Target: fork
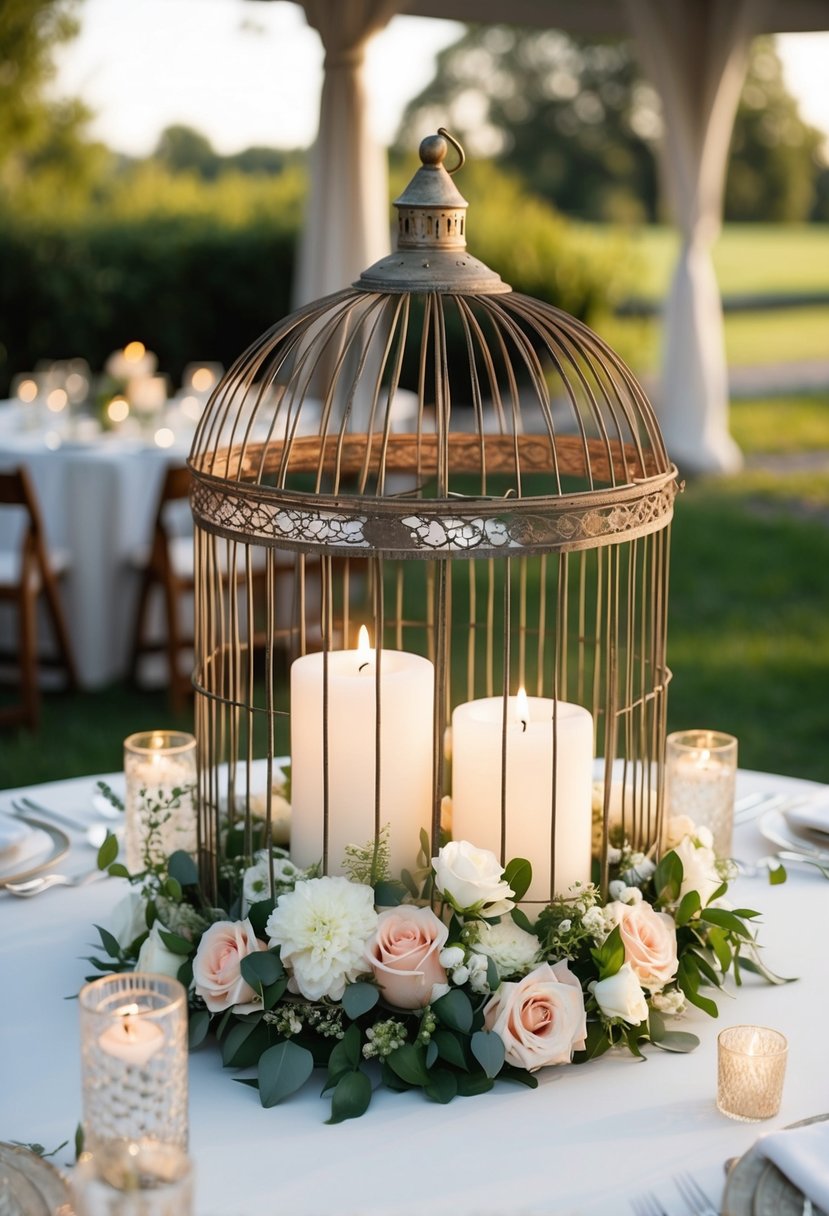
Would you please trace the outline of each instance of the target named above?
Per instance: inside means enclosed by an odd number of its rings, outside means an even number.
[[[675,1180],[675,1184],[680,1194],[687,1206],[692,1216],[719,1216],[719,1212],[700,1185],[693,1176],[686,1174],[679,1174]]]
[[[73,831],[86,831],[88,824],[53,810],[24,797],[20,799],[11,799],[11,805],[16,815],[23,816],[38,814],[60,825]]]
[[[38,895],[55,886],[81,887],[106,875],[106,871],[96,869],[79,876],[74,877],[57,873],[37,876],[31,879],[19,882],[10,882],[0,885],[0,890],[6,890],[11,894],[20,898],[29,898]]]
[[[631,1206],[636,1216],[668,1216],[667,1211],[653,1193],[645,1193],[631,1200]]]

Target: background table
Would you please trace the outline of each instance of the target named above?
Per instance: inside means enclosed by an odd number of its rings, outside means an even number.
[[[788,883],[773,888],[763,879],[740,879],[728,892],[736,904],[763,911],[760,938],[769,966],[799,980],[783,987],[769,987],[750,975],[735,1000],[733,987],[718,997],[719,1021],[693,1010],[680,1024],[702,1038],[697,1052],[682,1057],[648,1048],[646,1063],[616,1052],[584,1066],[544,1069],[537,1091],[501,1082],[488,1094],[435,1106],[417,1093],[399,1095],[379,1090],[363,1119],[327,1127],[328,1100],[319,1096],[323,1077],[316,1073],[298,1096],[271,1110],[262,1109],[254,1090],[234,1082],[211,1044],[190,1057],[191,1151],[197,1171],[197,1216],[256,1216],[286,1211],[299,1216],[470,1216],[602,1216],[629,1211],[628,1200],[646,1189],[658,1190],[671,1216],[688,1213],[671,1179],[691,1169],[715,1196],[723,1183],[723,1161],[748,1149],[759,1133],[829,1110],[829,1037],[826,1033],[829,981],[822,935],[829,910],[829,885],[818,873],[791,870]],[[105,925],[127,884],[107,879],[86,888],[53,891],[27,902],[0,893],[0,993],[0,1140],[38,1141],[50,1148],[72,1136],[80,1115],[78,1010],[72,997],[91,968],[81,957],[95,952],[95,923]],[[745,1022],[773,1026],[787,1035],[791,1047],[782,1108],[777,1118],[757,1126],[730,1121],[716,1111],[716,1036],[723,1026]],[[94,777],[37,787],[32,793],[53,808],[90,817]],[[810,792],[826,788],[772,775],[740,773],[737,795],[760,791]],[[737,831],[734,854],[749,859],[771,851],[754,823]],[[92,852],[77,844],[69,861],[79,868],[93,864]],[[7,807],[13,792],[0,793],[0,811]]]
[[[64,550],[71,563],[62,588],[67,621],[81,683],[88,688],[100,687],[124,674],[128,660],[139,578],[133,559],[141,547],[148,548],[164,472],[170,463],[183,463],[189,450],[190,434],[181,433],[172,447],[164,449],[144,440],[107,434],[79,443],[65,437],[54,450],[47,446],[47,429],[24,430],[19,426],[20,412],[12,403],[0,403],[0,468],[24,465],[32,479],[39,499],[49,548]],[[3,520],[0,524],[0,542],[5,548],[16,542],[17,525]]]

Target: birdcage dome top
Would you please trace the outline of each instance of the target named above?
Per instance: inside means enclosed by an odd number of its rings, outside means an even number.
[[[666,527],[673,509],[677,472],[668,457],[653,410],[635,378],[619,357],[590,328],[551,305],[515,292],[493,271],[466,252],[466,203],[443,164],[449,145],[443,134],[422,141],[420,168],[397,202],[398,250],[365,271],[353,286],[296,311],[261,337],[237,360],[216,388],[199,423],[190,456],[195,521],[208,531],[265,545],[340,553],[374,550],[401,557],[474,556],[587,548],[624,540]]]

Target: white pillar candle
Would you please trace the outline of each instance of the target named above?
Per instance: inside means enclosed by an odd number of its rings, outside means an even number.
[[[389,826],[392,876],[413,865],[418,852],[420,830],[430,828],[432,783],[434,667],[429,660],[411,653],[383,649],[380,660],[380,774],[379,827]],[[375,838],[375,769],[377,713],[375,652],[369,649],[366,633],[360,649],[328,652],[327,740],[328,744],[328,874],[341,874],[346,844],[362,846]],[[291,710],[292,800],[291,859],[303,868],[322,860],[324,823],[323,744],[325,729],[323,711],[324,655],[319,651],[297,658],[291,668]]]
[[[502,738],[504,702],[500,696],[460,704],[453,713],[452,738],[452,835],[455,840],[466,839],[478,847],[489,849],[505,862],[523,856],[532,864],[533,878],[524,900],[547,902],[553,894],[565,896],[574,882],[589,883],[591,868],[593,734],[592,715],[580,705],[523,695],[509,698],[507,711],[505,821],[502,839]],[[553,833],[553,783],[555,779],[555,829]],[[554,836],[555,874],[550,873]],[[554,764],[554,738],[557,742]]]
[[[131,735],[125,741],[125,864],[132,874],[146,869],[148,858],[159,864],[174,851],[182,850],[195,855],[197,844],[197,829],[194,797],[196,777],[196,739],[185,732],[158,730]],[[174,798],[176,789],[181,792]]]
[[[163,375],[131,377],[127,386],[127,396],[134,413],[141,415],[156,415],[164,408],[167,400],[167,378]]]
[[[164,1035],[161,1028],[145,1018],[138,1016],[140,1011],[136,1003],[115,1011],[119,1016],[104,1030],[99,1039],[99,1045],[102,1051],[127,1063],[140,1066],[146,1063],[164,1045]]]

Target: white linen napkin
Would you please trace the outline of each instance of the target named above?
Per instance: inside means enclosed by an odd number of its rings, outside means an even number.
[[[815,831],[829,834],[829,795],[820,795],[815,798],[787,809],[784,813],[787,820],[791,826],[797,830],[804,830]]]
[[[829,1212],[829,1120],[767,1134],[757,1141],[757,1149],[764,1155],[807,1197],[825,1212]]]

